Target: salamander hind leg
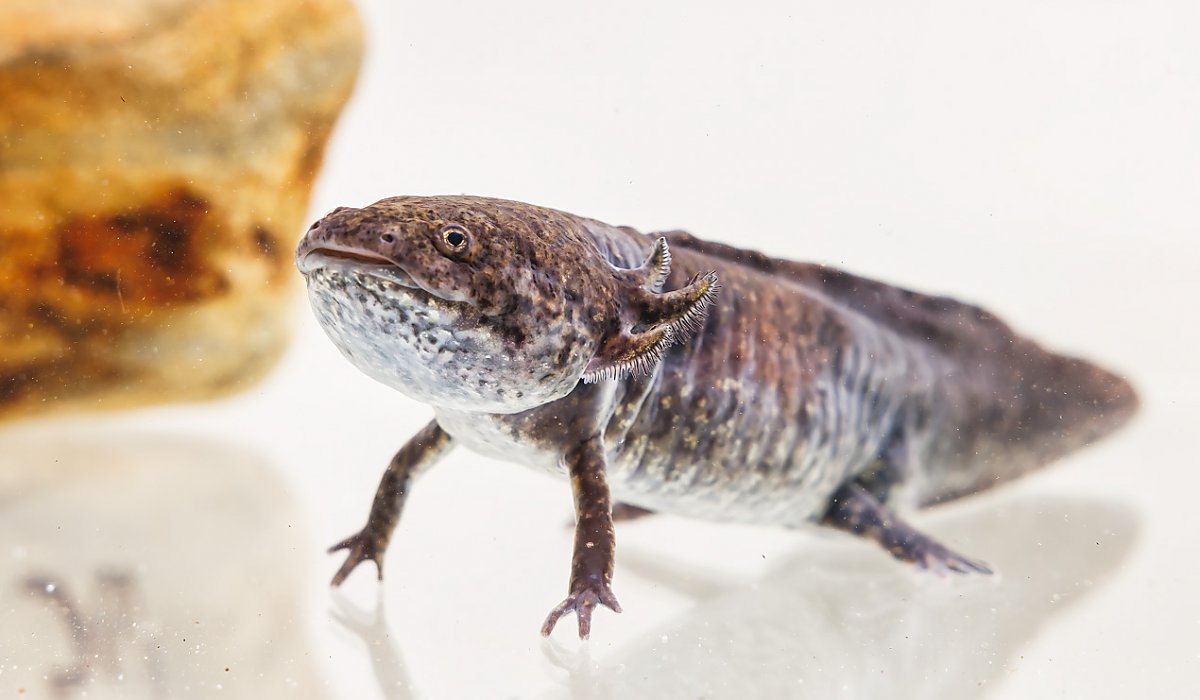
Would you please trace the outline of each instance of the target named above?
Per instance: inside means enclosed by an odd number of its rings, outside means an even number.
[[[622,502],[616,502],[612,508],[612,520],[615,522],[626,522],[631,520],[640,519],[655,514],[655,511]]]
[[[866,488],[854,481],[840,487],[831,498],[830,505],[821,522],[826,525],[871,539],[879,544],[899,560],[911,562],[923,569],[928,569],[940,574],[950,571],[958,573],[993,573],[986,564],[958,554],[907,524],[878,501]]]
[[[641,519],[647,516],[655,515],[656,511],[651,510],[625,503],[617,502],[612,505],[611,518],[614,523],[623,522],[627,522],[633,520]],[[571,520],[564,523],[566,527],[574,528],[576,519],[572,518]]]

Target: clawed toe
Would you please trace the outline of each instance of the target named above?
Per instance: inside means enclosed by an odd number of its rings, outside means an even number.
[[[910,526],[882,505],[876,498],[856,482],[842,486],[833,497],[830,509],[823,519],[823,523],[872,539],[881,545],[897,559],[913,563],[916,567],[942,575],[951,572],[962,574],[972,573],[991,574],[992,570],[985,564],[960,555]]]
[[[549,613],[541,629],[541,634],[547,638],[552,632],[559,619],[568,612],[574,611],[577,615],[579,639],[589,639],[592,613],[599,603],[619,614],[622,610],[611,589],[606,583],[597,587],[585,589],[572,593]]]
[[[360,532],[345,539],[329,548],[327,552],[332,553],[342,550],[348,550],[347,558],[331,580],[331,586],[340,586],[358,565],[368,560],[375,563],[377,571],[377,579],[382,581],[382,553],[375,539],[364,532]]]
[[[947,560],[946,564],[949,569],[957,573],[965,574],[974,573],[989,575],[993,573],[992,569],[985,563],[981,561],[969,559],[960,555],[950,553],[951,557]]]
[[[930,571],[940,576],[950,572],[958,574],[966,574],[977,573],[987,575],[994,573],[985,563],[962,556],[931,540],[926,540],[926,547],[912,549],[920,551],[911,551],[900,554],[893,552],[898,558],[911,558],[918,568]]]

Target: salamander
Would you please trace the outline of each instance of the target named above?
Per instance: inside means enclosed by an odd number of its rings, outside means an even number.
[[[432,408],[434,419],[396,453],[384,473],[364,528],[332,548],[349,554],[331,582],[339,586],[360,563],[373,561],[382,580],[384,554],[415,478],[457,445],[566,478],[572,486],[577,519],[567,596],[546,618],[541,633],[549,635],[563,614],[576,613],[579,637],[587,638],[596,606],[621,610],[611,585],[615,553],[614,519],[661,511],[710,520],[838,529],[875,541],[898,559],[937,571],[991,573],[985,563],[962,555],[908,525],[899,513],[974,493],[1025,473],[1114,431],[1135,413],[1139,398],[1128,381],[1087,361],[1046,350],[985,310],[947,297],[918,293],[818,264],[793,262],[671,231],[650,234],[531,204],[472,196],[401,196],[358,208],[338,208],[312,225],[295,253],[317,321],[342,354],[365,374]]]

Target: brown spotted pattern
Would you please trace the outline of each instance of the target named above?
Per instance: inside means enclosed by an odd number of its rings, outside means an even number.
[[[1132,416],[1138,401],[1128,382],[1092,364],[1045,350],[981,309],[941,297],[926,296],[821,266],[790,262],[672,232],[654,236],[531,205],[473,197],[397,197],[360,209],[338,209],[313,227],[296,253],[319,321],[346,356],[369,374],[434,407],[438,430],[479,451],[570,478],[577,514],[575,551],[567,598],[545,621],[547,635],[562,614],[575,611],[584,637],[597,603],[619,610],[610,587],[613,561],[612,496],[634,508],[716,519],[798,526],[818,522],[869,537],[902,559],[955,571],[987,569],[946,549],[898,520],[891,508],[952,498],[1016,476],[1110,432]],[[368,557],[352,552],[335,583],[366,558],[378,560],[400,512],[390,468],[360,540],[375,543]],[[423,432],[407,462],[426,464],[445,450]],[[466,232],[473,242],[461,251],[445,249],[446,226]]]

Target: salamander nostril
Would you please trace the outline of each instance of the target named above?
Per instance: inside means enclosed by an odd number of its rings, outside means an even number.
[[[380,236],[381,241],[386,244],[393,244],[396,240],[394,235],[391,233],[385,233]]]
[[[321,220],[318,220],[313,223],[310,226],[308,230],[310,232],[320,228],[321,222]]]

